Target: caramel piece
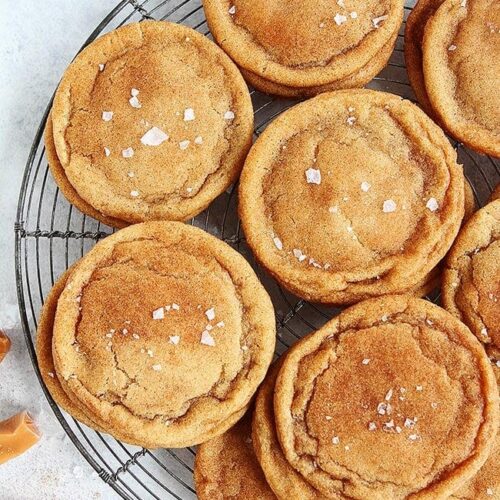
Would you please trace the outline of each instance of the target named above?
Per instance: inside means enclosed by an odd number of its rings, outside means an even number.
[[[1,330],[0,331],[0,363],[1,363],[8,352],[10,350],[11,342],[8,336]]]
[[[25,410],[1,422],[0,423],[0,464],[7,462],[7,461],[20,455],[37,443],[41,435],[32,418]]]

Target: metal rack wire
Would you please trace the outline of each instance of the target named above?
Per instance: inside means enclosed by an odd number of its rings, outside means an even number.
[[[40,310],[47,294],[57,277],[75,261],[80,258],[100,239],[112,233],[112,229],[82,214],[69,204],[60,193],[48,170],[42,137],[50,102],[36,134],[28,159],[20,193],[15,231],[17,289],[22,323],[29,353],[43,390],[56,416],[73,443],[105,482],[122,497],[128,499],[196,499],[192,476],[195,450],[191,448],[176,450],[148,450],[123,444],[109,436],[94,431],[79,423],[59,409],[44,386],[37,364],[33,342]],[[286,292],[256,265],[241,231],[236,209],[236,191],[232,188],[215,200],[207,210],[195,218],[191,222],[222,239],[243,254],[253,265],[270,294],[276,308],[278,329],[277,350],[278,356],[300,338],[311,331],[320,327],[336,313],[336,309],[307,303]],[[122,0],[87,38],[84,47],[100,34],[127,23],[147,19],[167,20],[187,25],[210,37],[200,0]],[[500,162],[457,145],[460,160],[473,187],[478,205],[484,204],[493,187],[500,181]],[[389,64],[369,86],[413,99],[404,64],[402,28]],[[272,119],[296,101],[276,99],[251,89],[255,115],[255,135],[258,136]],[[415,1],[409,0],[405,9],[405,19]],[[438,300],[439,296],[435,295],[429,299]]]

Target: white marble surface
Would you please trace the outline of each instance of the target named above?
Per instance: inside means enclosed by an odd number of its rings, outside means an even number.
[[[0,0],[0,18],[2,22],[2,36],[0,40],[0,87],[2,95],[0,103],[0,328],[7,331],[13,342],[13,349],[0,367],[0,420],[24,408],[33,413],[43,433],[41,442],[22,456],[0,466],[0,498],[4,500],[61,499],[113,499],[118,497],[99,479],[68,438],[51,412],[35,376],[27,353],[18,318],[14,271],[14,245],[13,230],[18,194],[22,175],[32,140],[44,109],[64,69],[88,35],[119,0],[16,0]]]

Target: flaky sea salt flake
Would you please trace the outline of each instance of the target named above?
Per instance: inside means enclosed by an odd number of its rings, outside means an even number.
[[[389,200],[385,200],[383,204],[383,212],[386,213],[390,213],[395,211],[396,209],[396,203],[391,199],[387,199]]]
[[[436,199],[432,197],[432,198],[429,199],[426,204],[426,208],[428,208],[431,212],[435,212],[439,207],[438,203]]]
[[[215,307],[214,309],[213,307],[204,312],[208,320],[211,321],[214,319],[215,319]]]
[[[215,346],[215,341],[214,339],[208,331],[203,331],[201,337],[200,343],[204,345],[211,346]]]
[[[169,342],[174,345],[178,345],[180,340],[180,336],[176,335],[174,336],[169,336]]]
[[[312,184],[317,184],[317,185],[321,184],[321,173],[319,169],[317,169],[309,168],[309,169],[305,171],[305,172],[307,183]]]
[[[107,122],[112,120],[113,116],[113,112],[111,111],[103,111],[102,114],[102,119]]]
[[[362,191],[364,192],[368,192],[371,186],[368,182],[364,181],[363,181],[360,186]]]
[[[184,111],[184,121],[191,121],[195,120],[195,114],[193,109],[191,108],[186,108]]]
[[[159,320],[164,319],[164,308],[162,307],[159,308],[153,311],[152,316],[153,320]]]
[[[334,19],[335,23],[339,26],[346,22],[347,21],[347,17],[339,13],[337,13],[334,17]]]
[[[190,143],[190,140],[184,140],[179,143],[179,146],[181,150],[185,150],[189,147]]]
[[[133,157],[134,153],[134,151],[132,147],[130,147],[123,150],[122,151],[122,156],[125,158],[129,158]]]
[[[158,127],[154,126],[143,135],[140,140],[142,144],[149,146],[158,146],[170,138],[168,135],[160,129]]]
[[[234,112],[229,110],[225,112],[224,117],[225,120],[234,120],[235,116],[235,114]]]
[[[275,245],[278,250],[282,250],[283,249],[283,245],[282,242],[279,237],[275,236],[273,237],[273,241]]]

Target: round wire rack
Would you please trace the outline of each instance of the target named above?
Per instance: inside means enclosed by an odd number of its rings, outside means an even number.
[[[103,480],[122,497],[128,499],[156,499],[173,498],[181,500],[196,498],[192,475],[195,452],[194,448],[147,450],[121,443],[110,436],[87,428],[62,411],[53,400],[43,383],[37,363],[33,340],[36,331],[38,317],[45,298],[58,276],[74,262],[80,258],[100,239],[112,233],[112,229],[82,214],[67,202],[58,189],[48,169],[42,137],[51,102],[49,103],[36,134],[28,159],[20,193],[15,231],[17,288],[22,324],[29,353],[42,388],[53,411],[71,440]],[[277,317],[277,356],[281,354],[298,339],[321,326],[337,313],[338,309],[308,303],[286,292],[257,266],[242,234],[237,214],[237,197],[234,186],[214,201],[208,209],[190,222],[222,239],[245,256],[252,264],[273,299]],[[187,25],[210,37],[200,0],[122,0],[87,38],[84,47],[101,34],[128,23],[146,19],[167,20]],[[473,188],[477,204],[481,206],[485,203],[494,186],[500,181],[500,162],[487,156],[479,155],[458,144],[457,148],[459,159]],[[415,100],[405,70],[403,52],[403,25],[388,66],[368,86]],[[250,89],[255,112],[255,137],[259,135],[273,118],[297,101],[277,99]],[[411,10],[415,0],[408,0],[405,9],[405,19]],[[434,294],[428,298],[437,302],[440,295]]]

